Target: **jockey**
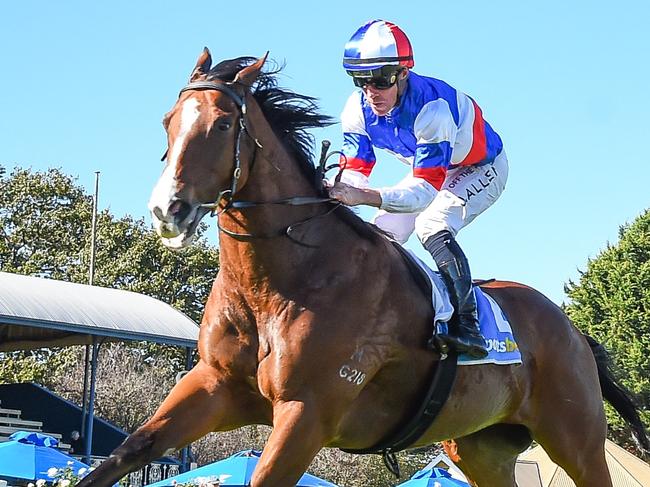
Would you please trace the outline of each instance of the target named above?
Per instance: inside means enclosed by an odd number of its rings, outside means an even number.
[[[373,222],[401,243],[405,243],[414,230],[424,247],[430,252],[449,291],[452,303],[457,313],[457,333],[438,334],[436,339],[442,352],[451,348],[478,358],[487,356],[486,342],[479,332],[476,299],[472,290],[472,280],[467,258],[454,238],[458,232],[494,203],[504,190],[508,173],[508,164],[501,139],[483,117],[481,109],[473,99],[440,80],[417,74],[410,69],[414,66],[412,47],[406,35],[396,24],[374,19],[357,30],[345,46],[343,65],[358,90],[349,97],[341,116],[344,140],[341,161],[343,168],[341,182],[329,186],[329,195],[348,205],[368,205],[379,208]],[[412,168],[409,175],[394,186],[370,189],[368,179],[375,165],[375,148],[384,149]]]

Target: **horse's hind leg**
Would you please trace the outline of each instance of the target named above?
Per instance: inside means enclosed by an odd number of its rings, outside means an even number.
[[[224,381],[223,374],[203,362],[199,362],[172,390],[151,419],[132,434],[94,471],[79,483],[78,487],[111,486],[125,475],[164,455],[170,449],[178,449],[216,429],[225,429],[236,426],[247,404],[234,404],[233,396],[237,396],[237,386]]]
[[[518,454],[525,450],[530,444],[532,440],[528,431],[525,427],[518,425],[497,424],[467,436],[455,440],[457,447],[458,458],[452,458],[476,487],[516,487],[515,474],[515,466]]]
[[[602,417],[591,417],[587,412],[586,406],[582,412],[576,411],[574,415],[565,415],[563,411],[558,411],[556,416],[542,423],[533,433],[535,440],[539,442],[554,463],[562,467],[578,487],[591,487],[596,485],[604,487],[612,487],[612,482],[605,458],[606,421],[603,413]]]
[[[537,382],[533,399],[536,406],[527,425],[534,439],[541,445],[552,460],[564,469],[578,487],[590,487],[594,486],[611,487],[612,483],[605,459],[604,447],[606,438],[607,426],[598,377],[592,354],[583,338],[579,337],[578,343],[581,347],[566,347],[564,353],[566,357],[572,356],[571,371],[566,371],[567,362],[558,360],[553,363],[558,365],[553,368],[546,366],[545,377]]]

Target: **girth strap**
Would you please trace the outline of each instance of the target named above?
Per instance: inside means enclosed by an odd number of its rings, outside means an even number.
[[[395,476],[400,477],[399,465],[394,453],[408,448],[417,442],[435,420],[445,403],[451,391],[456,375],[458,354],[452,351],[445,359],[439,360],[432,373],[428,388],[419,405],[408,421],[377,444],[372,447],[364,449],[343,449],[344,452],[359,454],[377,453],[382,455],[386,466]],[[423,271],[413,260],[412,256],[395,242],[395,248],[399,251],[423,293],[427,298],[431,300],[431,284],[428,276],[423,276]]]
[[[450,352],[446,359],[439,361],[432,374],[429,387],[422,401],[420,406],[410,420],[373,447],[362,449],[342,449],[346,452],[358,454],[379,453],[386,455],[406,449],[413,445],[426,431],[431,425],[444,405],[451,391],[455,379],[458,355],[454,352]]]

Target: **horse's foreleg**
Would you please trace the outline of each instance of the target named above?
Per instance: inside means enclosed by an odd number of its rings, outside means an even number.
[[[110,486],[127,474],[162,456],[170,449],[176,450],[212,431],[219,429],[226,429],[239,422],[246,407],[235,403],[234,397],[241,395],[232,393],[240,385],[227,382],[222,373],[200,361],[172,390],[151,419],[132,434],[95,470],[79,483],[79,487]]]
[[[274,421],[273,431],[264,449],[251,481],[251,487],[294,487],[325,442],[325,428],[317,408],[310,404],[300,401],[288,401],[274,406]]]

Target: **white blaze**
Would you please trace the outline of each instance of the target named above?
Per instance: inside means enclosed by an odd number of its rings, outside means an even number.
[[[167,216],[167,211],[173,199],[177,193],[177,182],[175,177],[179,158],[186,144],[185,140],[200,116],[199,108],[200,104],[198,100],[194,98],[189,98],[183,104],[181,112],[180,130],[174,142],[172,149],[168,155],[168,163],[153,191],[149,203],[149,209],[152,210],[157,206],[162,212],[163,216]],[[151,215],[157,228],[161,223],[155,215]]]

